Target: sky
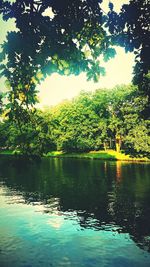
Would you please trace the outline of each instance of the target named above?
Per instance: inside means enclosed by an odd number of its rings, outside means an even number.
[[[98,84],[91,81],[87,81],[85,74],[81,74],[77,76],[72,75],[68,76],[61,76],[57,74],[53,74],[49,77],[44,80],[37,88],[40,92],[39,93],[40,105],[45,106],[54,105],[66,99],[70,99],[78,95],[81,90],[89,91],[93,91],[100,88],[111,88],[118,84],[127,84],[131,83],[132,77],[133,68],[134,60],[134,55],[131,53],[125,54],[124,49],[120,47],[116,48],[117,53],[116,57],[112,59],[108,62],[102,65],[106,67],[106,76],[100,78]]]
[[[53,74],[45,79],[42,83],[36,87],[39,92],[38,96],[40,102],[39,107],[55,105],[60,102],[66,99],[70,99],[78,95],[81,90],[89,91],[93,91],[99,88],[111,88],[118,84],[127,84],[131,83],[134,61],[134,53],[125,53],[123,48],[119,47],[116,47],[117,56],[102,65],[106,68],[106,73],[105,77],[101,77],[98,83],[95,83],[91,81],[87,81],[86,74],[81,74],[78,76],[71,75],[69,76],[62,76],[57,74]],[[1,15],[0,17],[0,26],[1,30],[0,39],[0,44],[4,41],[8,30],[15,30],[15,25],[13,20],[9,20],[7,23],[2,21]],[[130,1],[126,0],[113,0],[110,2],[113,2],[115,11],[118,13],[123,3],[124,5]],[[102,6],[103,10],[107,12],[108,8],[109,0],[104,0]],[[4,79],[1,77],[0,84],[0,90],[3,90]]]

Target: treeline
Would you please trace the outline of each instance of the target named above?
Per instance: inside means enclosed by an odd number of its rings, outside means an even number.
[[[44,111],[39,110],[31,112],[27,121],[15,121],[8,118],[4,120],[0,123],[0,145],[1,149],[15,149],[24,154],[28,154],[43,155],[43,154],[53,150],[61,150],[67,152],[82,152],[94,150],[101,150],[114,149],[117,151],[123,150],[130,155],[146,156],[150,157],[150,119],[144,113],[148,104],[148,100],[146,96],[141,95],[135,86],[131,85],[127,86],[123,85],[110,89],[100,89],[93,92],[81,92],[79,96],[70,101],[65,101],[54,107],[45,109]]]

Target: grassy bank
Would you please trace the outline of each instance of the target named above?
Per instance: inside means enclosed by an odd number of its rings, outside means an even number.
[[[20,151],[15,149],[16,150],[10,150],[12,149],[8,150],[9,149],[5,150],[0,150],[0,155],[20,155],[21,154]]]
[[[108,150],[106,151],[93,151],[85,153],[67,153],[55,151],[47,153],[46,157],[56,157],[79,158],[88,158],[93,159],[108,160],[112,160],[129,161],[136,161],[141,162],[143,161],[150,162],[150,159],[146,158],[147,157],[140,158],[136,157],[132,157],[123,153],[119,153],[113,150]]]
[[[0,153],[0,155],[15,155],[15,151],[13,150],[1,150]]]
[[[146,162],[150,162],[150,159],[149,159],[145,157],[132,157],[123,153],[119,153],[113,150],[109,150],[105,151],[93,151],[85,153],[67,153],[60,151],[55,151],[49,152],[45,155],[43,156],[47,157],[51,157],[66,158],[87,158],[91,159],[108,160],[113,160],[117,161],[117,160],[121,161]],[[0,153],[2,155],[14,155],[19,154],[19,151],[13,150],[2,150]]]

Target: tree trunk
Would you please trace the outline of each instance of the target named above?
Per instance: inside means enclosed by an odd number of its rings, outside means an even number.
[[[107,150],[107,146],[106,142],[103,143],[104,148],[105,152]]]
[[[109,143],[109,148],[112,149],[112,138],[110,136]]]
[[[119,154],[120,153],[121,145],[121,136],[118,134],[116,134],[116,150]]]

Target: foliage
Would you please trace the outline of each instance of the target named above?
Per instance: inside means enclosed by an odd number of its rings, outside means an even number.
[[[2,114],[3,110],[3,101],[4,93],[0,92],[0,116]]]
[[[6,143],[8,138],[7,129],[8,129],[7,126],[7,122],[4,123],[0,122],[0,147],[2,147],[6,148]]]
[[[1,73],[7,80],[7,86],[9,90],[8,102],[8,111],[11,111],[11,116],[16,117],[22,113],[24,109],[30,109],[37,101],[36,85],[48,75],[54,72],[64,75],[74,74],[77,75],[81,72],[86,72],[88,80],[94,78],[94,81],[98,81],[100,75],[104,75],[105,71],[103,67],[100,63],[99,58],[103,58],[106,61],[115,55],[115,51],[112,45],[120,45],[125,47],[126,52],[134,50],[136,63],[134,70],[134,81],[145,94],[149,96],[149,86],[148,77],[150,69],[149,50],[150,38],[149,29],[150,15],[149,4],[147,0],[142,1],[138,0],[130,0],[129,4],[123,5],[120,14],[114,12],[112,3],[109,4],[110,12],[106,15],[101,8],[101,4],[102,0],[70,0],[61,1],[55,0],[50,1],[46,0],[37,1],[35,0],[24,0],[8,1],[0,0],[0,11],[5,21],[12,18],[15,19],[17,31],[9,32],[6,40],[1,47],[0,60],[2,63],[0,67]],[[145,110],[148,115],[149,104]]]
[[[113,9],[113,5],[111,5],[110,10],[108,14],[109,18],[107,23],[109,30],[112,35],[113,42],[124,47],[127,52],[130,51],[130,52],[134,51],[135,57],[134,78],[134,84],[138,85],[140,89],[148,95],[149,95],[150,86],[145,86],[145,80],[150,70],[150,33],[149,29],[150,21],[150,6],[149,1],[145,0],[141,1],[142,0],[130,0],[129,4],[125,4],[123,5],[120,13],[118,15]]]
[[[39,1],[33,0],[18,0],[11,2],[0,0],[0,13],[2,13],[4,21],[15,17],[17,32],[8,32],[7,39],[2,46],[2,51],[0,55],[1,61],[1,75],[5,76],[7,80],[7,86],[9,90],[9,108],[14,118],[18,116],[18,111],[29,108],[35,104],[37,100],[36,95],[36,85],[48,75],[54,72],[64,75],[74,74],[77,75],[82,71],[87,73],[88,80],[92,78],[97,82],[99,75],[104,75],[104,70],[97,58],[100,54],[105,58],[109,58],[115,55],[114,49],[109,48],[109,39],[106,35],[106,31],[103,27],[104,23],[102,11],[99,7],[99,1],[78,0],[64,1],[60,4],[59,0],[51,1],[43,0]]]
[[[129,152],[131,154],[135,154],[142,151],[148,154],[150,150],[148,132],[141,127],[142,135],[139,134],[139,142],[135,137],[131,137],[136,128],[143,124],[148,125],[149,121],[142,118],[142,113],[148,102],[148,97],[140,95],[138,90],[135,86],[129,85],[130,86],[121,85],[123,86],[118,86],[111,90],[105,89],[96,90],[94,93],[87,93],[83,92],[77,97],[71,101],[64,102],[51,110],[51,119],[53,127],[53,138],[57,145],[57,149],[69,152],[78,151],[78,152],[111,148],[116,148],[118,151],[122,148]],[[120,146],[118,150],[117,145]],[[137,141],[139,145],[138,148]]]
[[[135,127],[129,130],[128,134],[126,137],[126,143],[128,148],[130,148],[130,153],[132,152],[133,155],[140,155],[141,157],[146,156],[150,157],[150,121],[141,121],[139,124],[135,125]]]
[[[98,149],[99,147],[103,147],[103,143],[106,136],[106,126],[107,122],[106,119],[95,112],[95,104],[93,100],[93,95],[82,92],[79,96],[71,102],[65,103],[60,106],[57,111],[55,115],[58,119],[57,118],[58,126],[56,132],[57,136],[56,140],[57,140],[57,150],[74,151],[88,151],[94,149]]]
[[[32,113],[27,115],[30,116],[30,121],[29,119],[26,123],[23,121],[11,121],[8,119],[4,122],[0,124],[0,128],[1,132],[0,137],[0,147],[2,148],[17,149],[21,154],[31,156],[31,155],[35,155],[39,156],[43,154],[44,153],[46,153],[52,149],[55,149],[55,146],[53,140],[52,140],[50,135],[49,135],[46,123],[43,119],[40,114],[36,113]]]
[[[148,102],[148,97],[140,95],[136,87],[131,85],[127,86],[123,85],[122,86],[118,86],[113,89],[99,89],[92,93],[81,92],[79,96],[70,101],[65,101],[58,105],[44,111],[26,111],[27,120],[20,120],[12,121],[8,118],[0,124],[0,147],[5,147],[11,149],[17,149],[21,151],[21,153],[28,155],[41,155],[54,150],[68,152],[85,152],[102,149],[106,150],[115,148],[118,154],[122,148],[127,153],[133,156],[146,156],[150,157],[149,120],[144,120],[142,113]]]

